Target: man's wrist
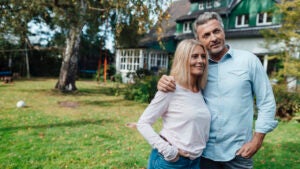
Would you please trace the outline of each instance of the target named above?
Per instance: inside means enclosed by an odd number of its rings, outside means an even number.
[[[252,140],[258,147],[261,147],[262,144],[265,136],[266,134],[265,133],[261,133],[255,132]]]

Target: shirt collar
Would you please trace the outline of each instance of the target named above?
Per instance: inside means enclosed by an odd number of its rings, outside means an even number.
[[[226,46],[229,50],[227,52],[223,57],[222,55],[222,58],[217,62],[209,58],[209,63],[213,63],[224,62],[224,61],[233,57],[233,51],[230,45],[226,44]]]

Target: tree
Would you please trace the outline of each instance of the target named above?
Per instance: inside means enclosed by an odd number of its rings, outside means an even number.
[[[40,23],[46,24],[53,30],[60,30],[56,32],[61,36],[54,36],[56,41],[48,44],[53,44],[59,48],[63,48],[62,54],[63,58],[59,78],[55,87],[56,88],[62,91],[73,91],[77,89],[75,84],[77,71],[78,54],[80,43],[80,38],[84,28],[86,28],[86,33],[91,33],[98,34],[99,32],[108,31],[118,39],[123,27],[132,23],[131,20],[138,21],[138,33],[140,34],[146,32],[153,26],[155,15],[158,15],[158,22],[161,22],[163,18],[163,6],[168,5],[169,0],[160,1],[158,0],[150,0],[146,1],[142,0],[72,0],[68,1],[62,0],[48,0],[30,1],[8,0],[1,0],[0,5],[1,12],[0,21],[0,25],[1,33],[10,34],[20,37],[20,43],[30,42],[28,36],[33,35],[29,30],[29,22]],[[28,45],[37,49],[39,48],[35,46]],[[50,32],[40,32],[46,34]]]
[[[276,15],[280,15],[282,20],[282,26],[277,30],[269,30],[262,32],[267,41],[268,48],[273,48],[270,50],[274,50],[274,43],[278,51],[274,54],[269,57],[269,59],[277,59],[281,61],[280,70],[276,73],[275,77],[281,81],[279,82],[285,83],[292,79],[300,80],[300,42],[299,44],[300,38],[300,19],[299,21],[300,15],[300,0],[284,0],[280,2],[282,3],[277,4],[277,11]]]

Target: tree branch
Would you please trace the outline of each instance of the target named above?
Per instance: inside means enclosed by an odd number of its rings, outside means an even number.
[[[65,4],[61,4],[60,5],[59,0],[54,0],[54,6],[61,8],[68,8],[73,7],[73,5]]]
[[[88,9],[91,10],[95,11],[104,12],[108,10],[106,9],[96,8],[91,6],[89,6]]]

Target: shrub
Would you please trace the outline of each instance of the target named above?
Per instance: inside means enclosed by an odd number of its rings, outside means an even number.
[[[276,116],[283,120],[290,120],[296,113],[300,112],[300,96],[298,92],[289,92],[287,91],[285,86],[279,85],[275,85],[273,88],[276,101]]]
[[[113,77],[113,80],[111,80],[119,83],[122,83],[122,77],[120,73],[117,74],[116,73]],[[112,78],[112,77],[111,76],[111,78]]]
[[[128,84],[128,86],[124,94],[124,98],[128,100],[133,100],[139,102],[147,102],[149,103],[153,98],[154,97],[157,90],[156,83],[157,85],[158,77],[156,76],[146,76],[145,78],[141,79],[134,79],[136,80],[134,84]]]
[[[115,73],[116,75],[116,69],[114,64],[109,64],[108,68],[107,73],[109,77],[114,75]]]
[[[155,74],[151,71],[147,69],[139,69],[137,70],[136,71],[137,77],[141,79],[145,77],[146,76],[150,76]]]

